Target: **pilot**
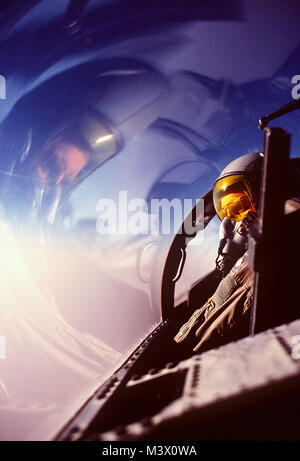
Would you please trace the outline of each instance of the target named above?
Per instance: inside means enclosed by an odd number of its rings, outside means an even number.
[[[247,259],[247,237],[249,226],[257,217],[261,170],[263,161],[263,153],[245,154],[231,162],[222,172],[214,183],[213,192],[214,207],[221,221],[220,230],[220,240],[216,262],[216,274],[220,281],[215,292],[202,307],[196,310],[189,319],[180,329],[174,339],[178,343],[183,342],[195,352],[203,351],[241,338],[249,334],[251,304],[252,304],[254,284],[254,274],[249,267]],[[295,168],[291,167],[289,200],[285,203],[285,214],[290,213],[300,208],[299,198],[299,173]]]

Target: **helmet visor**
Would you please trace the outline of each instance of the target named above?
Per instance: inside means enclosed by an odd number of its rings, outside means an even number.
[[[249,211],[256,212],[255,207],[254,199],[250,183],[249,182],[244,175],[232,175],[219,179],[215,184],[213,192],[213,200],[216,211],[221,221],[226,217],[233,221],[242,221]]]

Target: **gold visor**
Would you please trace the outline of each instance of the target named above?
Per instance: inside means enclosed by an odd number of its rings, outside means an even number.
[[[233,221],[242,221],[249,211],[256,212],[255,207],[253,194],[251,190],[251,187],[247,179],[242,175],[232,175],[218,180],[215,184],[213,192],[213,200],[216,211],[221,221],[226,217]]]

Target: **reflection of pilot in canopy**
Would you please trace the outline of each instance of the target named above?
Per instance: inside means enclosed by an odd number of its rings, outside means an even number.
[[[254,274],[249,267],[247,259],[247,237],[249,225],[256,219],[258,206],[259,188],[263,154],[259,153],[245,155],[231,162],[222,172],[214,184],[213,197],[215,209],[221,221],[220,230],[220,240],[216,265],[216,269],[220,282],[213,296],[200,308],[195,311],[188,321],[180,329],[174,339],[179,343],[185,340],[186,345],[191,345],[194,351],[202,351],[243,337],[249,334],[250,312],[253,298],[254,280]],[[300,208],[298,199],[299,193],[299,174],[295,168],[290,165],[289,177],[290,181],[290,187],[288,199],[285,206],[285,213],[288,214]]]

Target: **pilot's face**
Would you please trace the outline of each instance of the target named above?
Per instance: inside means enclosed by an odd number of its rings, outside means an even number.
[[[46,157],[48,161],[39,162],[36,168],[37,175],[41,181],[47,184],[58,185],[63,181],[66,183],[71,184],[80,172],[87,164],[89,160],[89,154],[74,144],[64,141],[58,141],[55,146],[52,146],[52,152],[49,152],[47,156],[43,156],[42,161]]]

